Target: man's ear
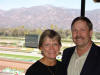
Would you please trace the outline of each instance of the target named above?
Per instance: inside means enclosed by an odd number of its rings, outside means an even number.
[[[61,49],[62,45],[60,45],[60,47]]]
[[[93,30],[90,30],[90,36],[91,38],[93,34]]]

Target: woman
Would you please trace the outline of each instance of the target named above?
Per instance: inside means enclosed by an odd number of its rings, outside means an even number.
[[[48,29],[49,30],[45,30],[40,37],[39,44],[39,49],[40,49],[43,56],[43,58],[42,58],[30,66],[28,70],[27,70],[25,75],[65,75],[65,70],[63,65],[60,61],[56,60],[56,57],[59,53],[61,46],[61,37],[60,36],[56,31]]]

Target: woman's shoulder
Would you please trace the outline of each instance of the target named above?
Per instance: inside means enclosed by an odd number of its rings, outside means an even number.
[[[37,61],[31,65],[26,71],[26,74],[24,75],[30,75],[28,74],[32,75],[33,73],[37,73],[39,70],[41,66],[41,63],[38,61]]]
[[[40,63],[41,62],[37,61],[31,65],[27,70],[28,71],[37,71],[39,69]]]
[[[41,62],[40,61],[36,61],[36,62],[32,64],[29,68],[30,69],[35,69],[39,67],[40,65],[41,67]]]

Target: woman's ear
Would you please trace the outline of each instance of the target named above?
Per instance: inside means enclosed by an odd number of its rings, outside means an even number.
[[[42,47],[39,47],[40,50],[42,50]]]
[[[41,50],[41,54],[43,55],[43,48],[42,47],[38,48]]]

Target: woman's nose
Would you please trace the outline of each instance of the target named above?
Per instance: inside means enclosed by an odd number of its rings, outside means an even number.
[[[54,46],[52,45],[50,45],[50,49],[54,49]]]

